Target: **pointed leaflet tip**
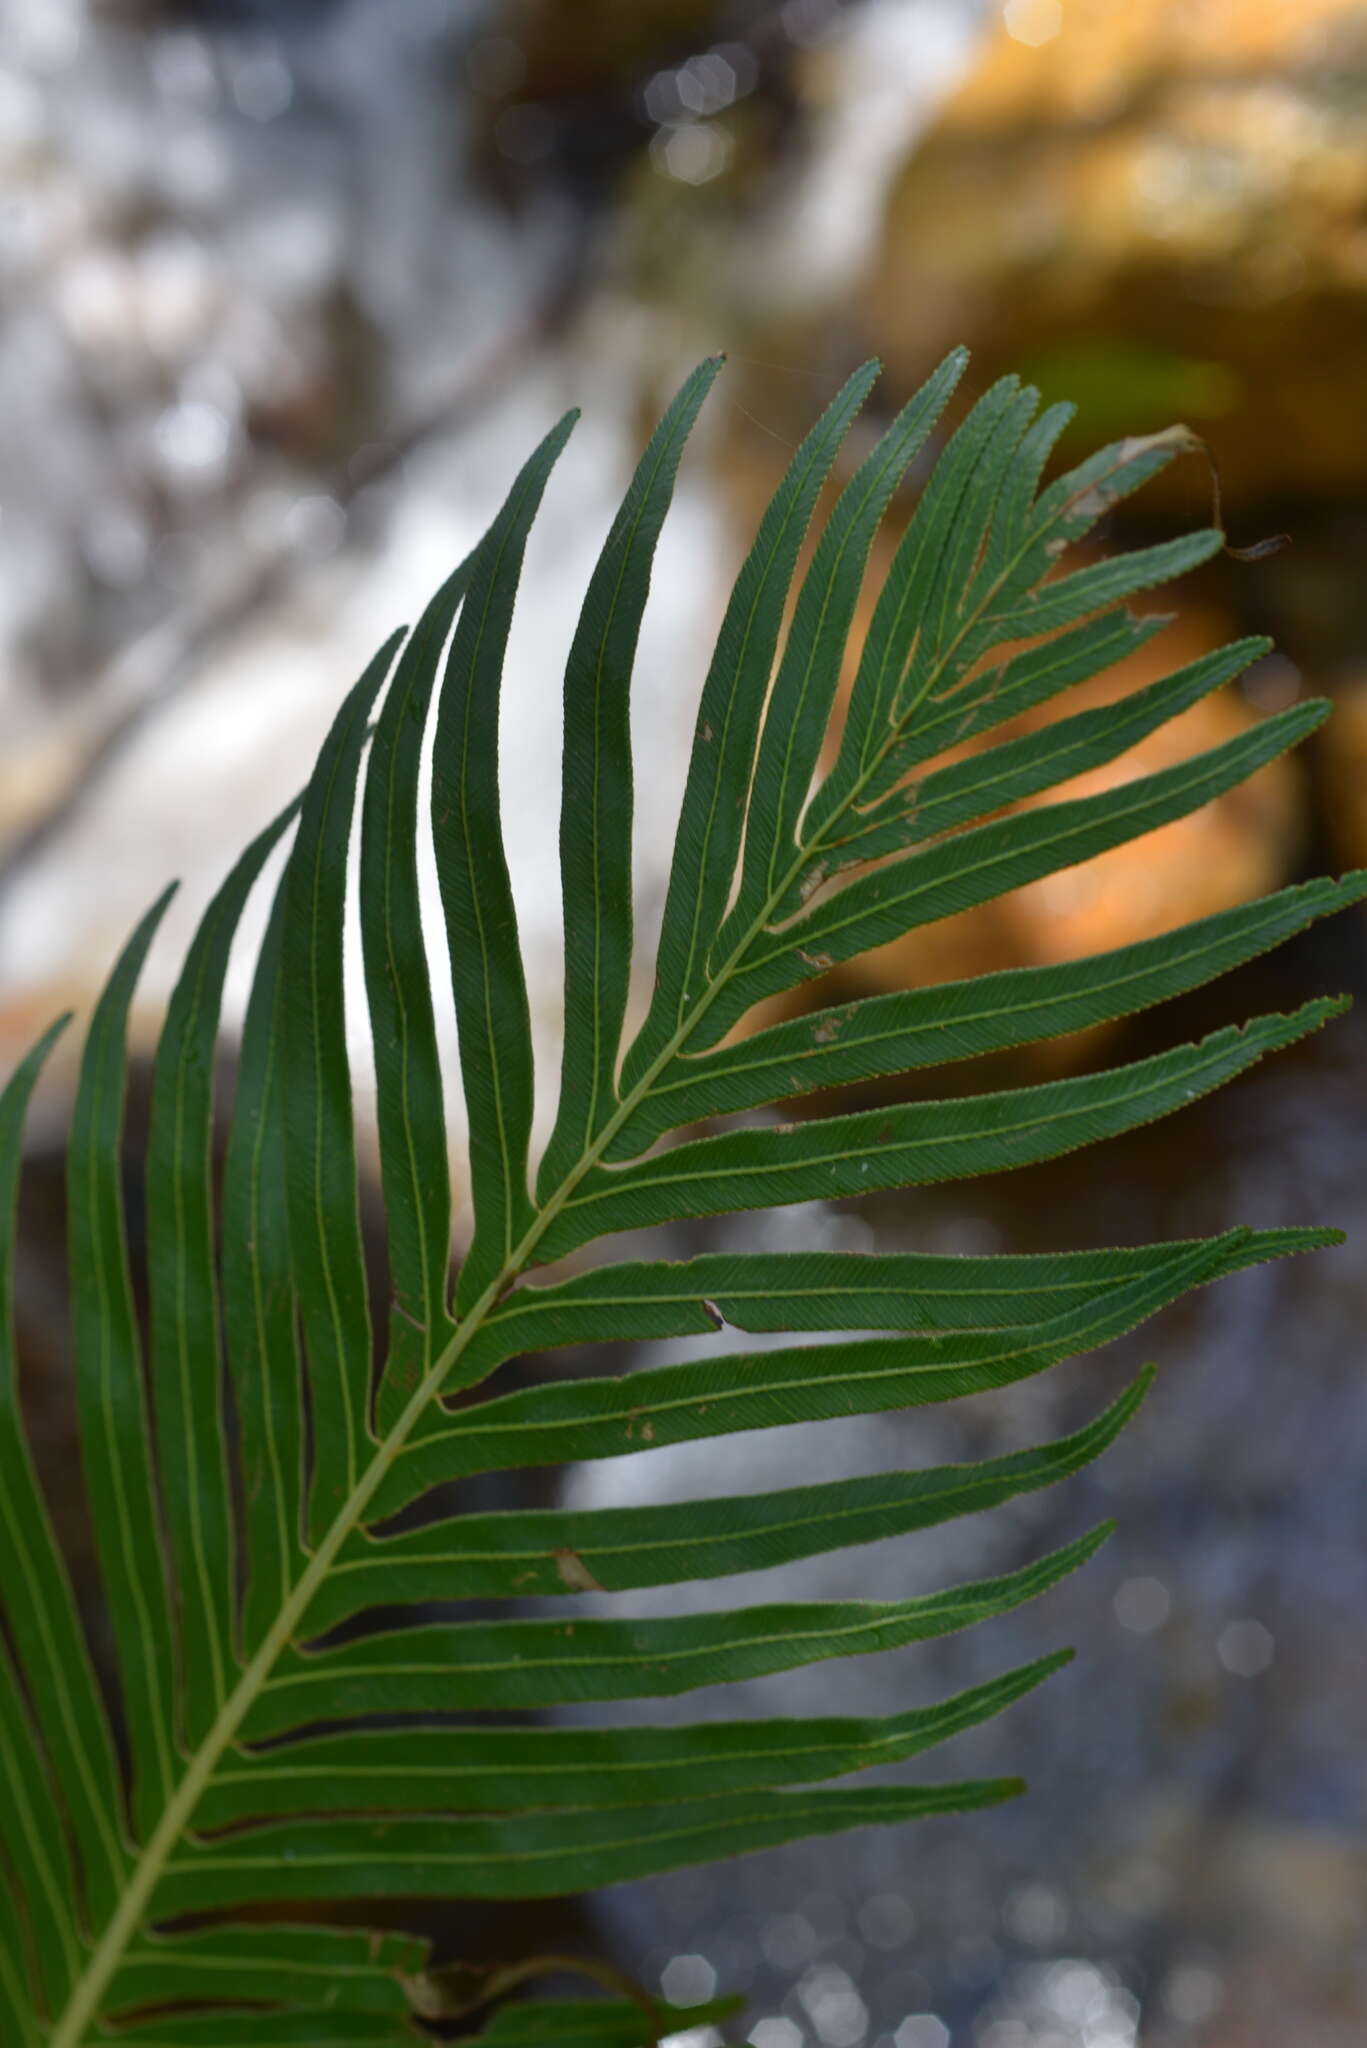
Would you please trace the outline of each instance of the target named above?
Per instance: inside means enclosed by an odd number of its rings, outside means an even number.
[[[170,999],[155,1056],[146,1154],[145,1255],[148,1295],[149,1371],[161,1488],[162,1517],[180,1617],[181,1679],[178,1728],[191,1748],[209,1727],[230,1681],[235,1543],[223,1444],[219,1290],[215,1256],[216,1218],[214,1197],[215,1055],[226,972],[239,921],[261,868],[297,813],[296,798],[253,840],[203,913]]]
[[[658,540],[669,508],[686,440],[722,365],[714,356],[691,371],[650,438],[592,573],[565,670],[561,813],[559,839],[565,943],[564,1031],[560,1107],[538,1174],[538,1199],[544,1201],[616,1108],[616,1071],[630,982],[632,946],[632,751],[629,696]]]
[[[11,1087],[19,1087],[26,1098],[55,1044],[73,1020],[74,1011],[68,1010],[59,1014],[46,1028],[15,1064],[5,1083],[0,1086],[0,1096]],[[21,1074],[26,1078],[20,1083]]]
[[[344,932],[348,857],[355,792],[369,716],[400,641],[391,635],[346,697],[333,720],[305,793],[299,828],[284,876],[281,949],[279,1068],[283,1126],[283,1171],[291,1265],[304,1333],[313,1428],[309,1523],[315,1536],[325,1529],[358,1472],[365,1444],[371,1335],[368,1286],[361,1237],[350,1065],[344,1018]]]
[[[675,1031],[702,974],[703,959],[726,915],[744,830],[754,756],[791,581],[815,505],[847,433],[878,372],[871,362],[850,377],[797,451],[768,508],[732,591],[703,689],[676,836],[656,965],[656,984],[649,1014],[621,1069],[623,1086],[631,1088]]]
[[[780,664],[770,691],[747,804],[743,866],[737,899],[714,945],[716,955],[725,958],[739,937],[782,900],[781,875],[795,878],[802,860],[798,827],[819,763],[870,553],[890,500],[941,417],[953,389],[954,375],[943,366],[902,408],[846,484],[829,517],[803,579]]]
[[[174,1783],[175,1634],[151,1456],[141,1337],[132,1282],[125,1218],[121,1158],[126,1084],[127,1022],[134,991],[156,929],[174,892],[173,883],[144,916],[120,955],[88,1025],[68,1149],[68,1248],[74,1360],[82,1455],[102,1577],[123,1679],[123,1703],[133,1760],[132,1815],[136,1833],[152,1830]]]
[[[390,1428],[450,1328],[445,1308],[451,1225],[446,1109],[420,906],[418,806],[420,771],[431,696],[442,655],[470,580],[473,553],[454,569],[425,609],[402,651],[371,741],[362,808],[359,897],[363,962],[372,1036],[381,1173],[390,1267],[389,1349],[377,1398],[380,1433]]]
[[[552,470],[579,415],[566,412],[524,465],[473,558],[468,589],[448,655],[436,716],[430,816],[457,1020],[460,1061],[468,1112],[470,1190],[475,1219],[473,1238],[457,1283],[460,1314],[508,1263],[532,1218],[527,1176],[534,1086],[530,1012],[518,934],[518,919],[504,847],[498,772],[500,695],[504,662],[528,535]]]
[[[29,1919],[37,1912],[43,1976],[49,1983],[56,1950],[65,1950],[77,1916],[109,1913],[125,1860],[113,1817],[119,1798],[113,1748],[66,1571],[22,1427],[13,1308],[13,1257],[26,1118],[35,1085],[52,1048],[71,1020],[68,1012],[47,1027],[0,1089],[0,1606],[8,1648],[35,1727],[41,1729],[47,1769],[38,1766],[23,1794],[29,1825],[45,1822],[53,1869],[61,1872],[54,1897],[29,1899]],[[49,1805],[45,1782],[50,1773],[52,1790],[81,1839],[83,1868],[79,1888],[67,1868],[62,1822]],[[11,1737],[21,1742],[29,1715],[12,1699]],[[7,1660],[0,1655],[0,1694],[7,1690]],[[14,1875],[24,1882],[27,1855]]]

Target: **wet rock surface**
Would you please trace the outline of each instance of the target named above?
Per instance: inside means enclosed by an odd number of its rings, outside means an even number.
[[[1231,503],[1292,494],[1353,493],[1367,468],[1367,426],[1359,370],[1367,329],[1367,253],[1359,222],[1367,181],[1367,22],[1350,0],[1268,0],[1232,7],[1215,0],[1146,0],[1119,10],[1104,0],[1013,0],[976,67],[906,164],[892,195],[868,297],[870,328],[900,378],[912,383],[953,339],[980,338],[979,368],[1020,367],[1055,396],[1080,399],[1079,431],[1089,438],[1156,427],[1177,416],[1211,433]],[[1176,473],[1155,495],[1181,506],[1186,480]]]

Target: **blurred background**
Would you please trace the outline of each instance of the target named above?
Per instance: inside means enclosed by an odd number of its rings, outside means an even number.
[[[558,670],[593,558],[651,420],[699,354],[729,351],[662,544],[638,671],[638,873],[645,941],[658,910],[699,680],[739,553],[796,440],[853,365],[875,351],[888,369],[851,457],[956,340],[974,349],[968,397],[1009,367],[1080,408],[1063,453],[1183,419],[1209,441],[1235,546],[1289,534],[1281,552],[1204,569],[1149,659],[1157,673],[1242,630],[1272,631],[1281,651],[1118,765],[1111,780],[1200,748],[1308,691],[1338,703],[1314,746],[1179,826],[863,962],[865,989],[1081,953],[1158,931],[1308,873],[1367,861],[1367,11],[1350,0],[42,0],[0,1],[0,1069],[59,1006],[88,1006],[126,929],[173,872],[184,886],[148,969],[137,1026],[144,1054],[193,920],[238,848],[296,789],[348,680],[476,539],[526,450],[566,404],[585,409],[532,543],[503,717],[509,827],[544,1077],[554,1078],[560,971],[555,849]],[[460,1933],[488,1953],[579,1943],[685,2001],[739,1986],[752,2004],[731,2038],[786,2048],[1358,2048],[1367,2037],[1367,1494],[1367,1111],[1365,1027],[1351,1019],[1177,1121],[1011,1180],[746,1225],[745,1243],[1035,1250],[1296,1220],[1344,1225],[1348,1248],[1230,1281],[1099,1360],[952,1412],[748,1438],[732,1459],[658,1453],[568,1475],[571,1498],[604,1502],[983,1454],[1073,1427],[1145,1356],[1166,1367],[1146,1412],[1100,1471],[980,1522],[756,1580],[754,1596],[894,1596],[1012,1564],[1113,1512],[1121,1533],[1086,1574],[983,1635],[743,1689],[761,1711],[891,1711],[1074,1640],[1076,1664],[999,1725],[958,1741],[947,1774],[1025,1769],[1031,1797],[991,1815],[795,1849]],[[34,1119],[20,1316],[30,1403],[61,1522],[98,1629],[87,1533],[71,1495],[58,1160],[72,1071],[56,1063]],[[1154,1049],[1239,1015],[1367,981],[1367,932],[1353,913],[1222,987],[1096,1042],[1050,1047],[954,1085],[999,1085]],[[1148,541],[1210,520],[1211,473],[1187,458],[1125,511],[1108,538]],[[250,945],[229,989],[229,1025],[241,1021]],[[733,1241],[720,1230],[668,1234],[675,1250]]]

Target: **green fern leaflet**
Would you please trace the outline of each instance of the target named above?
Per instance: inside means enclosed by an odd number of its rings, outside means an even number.
[[[648,1014],[624,1043],[632,952],[629,684],[654,551],[687,434],[720,366],[705,362],[684,384],[643,457],[592,577],[565,672],[561,851],[567,960],[561,1106],[534,1163],[532,1040],[496,777],[500,680],[526,539],[572,417],[533,454],[490,530],[411,633],[387,644],[341,707],[301,801],[254,842],[212,903],[189,950],[157,1048],[147,1168],[147,1344],[135,1311],[119,1171],[129,1003],[165,898],[133,934],[90,1020],[68,1151],[71,1299],[82,1459],[117,1675],[117,1743],[23,1435],[11,1326],[12,1230],[25,1106],[56,1026],[0,1096],[0,1693],[4,1808],[0,2018],[18,2048],[86,2048],[100,2038],[210,2048],[411,2042],[440,1997],[417,1942],[301,1921],[323,1902],[558,1895],[836,1830],[991,1805],[1017,1783],[835,1784],[919,1753],[1018,1700],[1061,1661],[1051,1656],[937,1705],[890,1717],[559,1726],[536,1709],[652,1698],[942,1635],[1031,1599],[1094,1553],[1104,1528],[1005,1577],[895,1603],[776,1604],[642,1620],[574,1615],[576,1596],[736,1574],[939,1523],[1052,1483],[1101,1453],[1137,1407],[1142,1381],[1074,1436],[975,1465],[860,1477],[761,1495],[610,1510],[473,1513],[391,1526],[438,1484],[789,1423],[907,1408],[1009,1384],[1120,1335],[1195,1285],[1334,1236],[1289,1229],[1050,1258],[736,1253],[585,1264],[596,1239],[648,1225],[1002,1171],[1161,1117],[1314,1028],[1340,1006],[1322,1001],[1107,1071],[1001,1092],[676,1137],[690,1126],[806,1093],[1016,1046],[1133,1012],[1197,986],[1367,892],[1367,876],[1309,884],[1099,958],[878,997],[736,1035],[752,1007],[859,953],[1145,834],[1230,789],[1317,726],[1325,707],[1297,704],[1203,754],[1102,796],[1008,809],[1110,759],[1235,676],[1263,647],[1244,640],[1128,697],[934,764],[1139,647],[1162,622],[1131,617],[1124,600],[1199,564],[1222,544],[1213,530],[1068,570],[1065,550],[1181,448],[1180,433],[1120,444],[1040,486],[1064,414],[1007,379],[986,393],[947,444],[885,576],[842,722],[836,688],[874,533],[964,368],[954,354],[893,422],[844,487],[791,595],[815,507],[875,372],[857,373],[798,450],[739,575],[702,693]],[[390,1279],[386,1363],[374,1384],[342,984],[347,857],[359,796],[359,917],[373,1042]],[[213,1173],[213,1059],[227,958],[245,901],[275,843],[294,836],[254,975],[220,1188]],[[471,1395],[514,1356],[719,1330],[794,1334],[795,1342],[602,1376]],[[453,977],[475,1226],[451,1292],[452,1202],[430,971]],[[499,2008],[491,2041],[645,2041],[673,2017],[613,1999]],[[431,830],[448,958],[429,963],[419,916],[418,839]],[[423,1602],[513,1602],[502,1618],[430,1623]],[[429,716],[436,722],[430,818],[419,820],[419,767]]]

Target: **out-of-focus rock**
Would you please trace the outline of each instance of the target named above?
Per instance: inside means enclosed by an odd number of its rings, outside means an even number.
[[[1001,28],[895,184],[867,299],[874,339],[903,384],[915,384],[946,345],[962,339],[976,345],[978,380],[1010,366],[1079,405],[1078,440],[1146,430],[1180,416],[1208,433],[1218,453],[1227,498],[1248,503],[1274,493],[1347,493],[1367,472],[1367,416],[1361,370],[1367,334],[1367,14],[1351,0],[1131,0],[1008,0]],[[1148,496],[1189,508],[1199,487],[1179,465]]]
[[[57,799],[72,775],[77,743],[70,722],[57,717],[44,719],[5,715],[9,708],[0,701],[0,846],[11,844],[44,815]]]
[[[1295,763],[1282,758],[1195,813],[1076,867],[1068,868],[970,912],[921,929],[849,963],[840,978],[858,994],[926,984],[1007,967],[1054,963],[1135,942],[1249,900],[1285,879],[1301,833],[1301,780]],[[1207,698],[1115,760],[1015,808],[1102,794],[1217,745],[1243,731],[1256,716],[1242,697],[1229,689]],[[1189,607],[1147,647],[1061,699],[977,741],[974,751],[1138,689],[1233,637],[1225,619],[1211,610]]]
[[[639,0],[631,7],[601,7],[596,0],[509,0],[494,16],[491,34],[466,57],[477,88],[495,91],[501,86],[530,101],[578,99],[632,86],[655,68],[706,46],[725,11],[718,0]]]
[[[574,0],[507,0],[463,52],[462,73],[471,93],[481,170],[493,188],[515,204],[531,190],[569,192],[607,231],[600,254],[603,276],[629,281],[626,307],[645,299],[679,310],[687,325],[715,330],[719,278],[732,266],[741,192],[752,195],[781,140],[791,107],[787,83],[796,46],[783,29],[784,13],[753,0],[651,0],[635,8],[597,6]],[[621,211],[597,213],[605,198],[627,195]],[[698,265],[711,273],[699,291],[691,275]]]
[[[1148,1838],[1132,1856],[1170,1871],[1174,1880],[1169,1906],[1178,1923],[1195,1924],[1204,1917],[1238,1929],[1243,1938],[1234,1968],[1221,1975],[1189,1962],[1173,1968],[1160,1988],[1154,2011],[1180,2029],[1196,2024],[1210,2027],[1199,2036],[1211,2048],[1283,2048],[1294,2039],[1321,2048],[1349,2048],[1363,2039],[1367,2016],[1362,1987],[1350,1970],[1334,1971],[1333,1964],[1350,1953],[1360,1925],[1367,1866],[1361,1845],[1342,1833],[1279,1819],[1241,1818],[1212,1829],[1208,1812],[1179,1800],[1167,1800],[1150,1817]]]
[[[1367,2035],[1367,2002],[1347,1971],[1336,1981],[1319,1977],[1292,1958],[1281,1956],[1254,1961],[1220,1989],[1219,2003],[1208,2032],[1200,2036],[1205,2048],[1288,2048],[1293,2041],[1314,2048],[1358,2048]]]
[[[1322,815],[1335,856],[1347,866],[1367,866],[1367,677],[1360,677],[1335,692],[1335,711],[1317,739],[1317,757],[1323,796]]]
[[[1281,1820],[1243,1818],[1212,1829],[1210,1811],[1186,1798],[1169,1795],[1151,1808],[1142,1840],[1131,1843],[1129,1854],[1137,1861],[1151,1861],[1172,1871],[1170,1906],[1194,1919],[1213,1910],[1288,1954],[1329,1956],[1344,1949],[1358,1929],[1367,1870],[1367,1852],[1342,1831]]]

